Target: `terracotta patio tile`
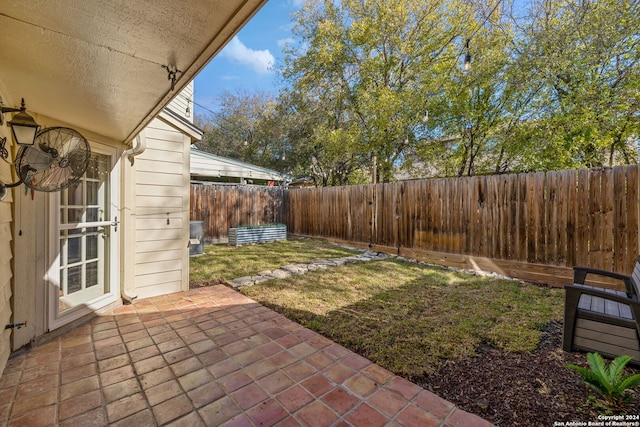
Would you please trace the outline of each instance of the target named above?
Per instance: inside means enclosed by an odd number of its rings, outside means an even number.
[[[315,396],[318,397],[330,390],[332,386],[326,378],[320,374],[317,374],[302,382],[301,385]]]
[[[94,340],[94,348],[97,350],[119,345],[123,343],[122,338],[118,335],[116,336],[99,340]]]
[[[244,371],[255,380],[257,380],[273,372],[277,369],[276,365],[268,359],[262,359],[253,364],[246,367]]]
[[[283,407],[275,400],[269,400],[263,402],[257,406],[248,411],[247,414],[254,424],[260,426],[271,426],[286,417],[287,413]]]
[[[180,377],[187,374],[204,368],[204,366],[197,357],[193,356],[191,357],[172,364],[170,366],[176,376]]]
[[[98,367],[101,372],[103,372],[118,368],[130,364],[131,362],[128,354],[123,354],[123,355],[112,357],[114,358],[105,359],[98,362]]]
[[[453,412],[446,420],[447,425],[454,427],[492,427],[491,423],[477,416],[477,415],[466,412],[460,409],[455,409]]]
[[[67,347],[62,349],[61,354],[61,362],[71,357],[86,353],[93,353],[93,342],[88,342],[88,343],[77,345],[73,347]]]
[[[157,344],[161,343],[178,339],[180,339],[176,332],[172,330],[162,333],[150,333],[151,336],[155,343]]]
[[[174,334],[176,333],[172,330],[170,325],[166,324],[163,319],[163,324],[158,325],[156,326],[152,326],[150,327],[147,322],[145,322],[145,326],[150,336],[157,336],[165,333]]]
[[[241,409],[246,410],[251,408],[257,404],[263,401],[268,399],[269,397],[259,386],[254,383],[252,383],[238,390],[231,395],[237,404]]]
[[[246,351],[251,349],[250,348],[249,346],[246,342],[242,341],[235,341],[235,342],[222,346],[222,349],[227,355],[232,356]]]
[[[132,363],[138,375],[153,371],[161,368],[167,366],[167,363],[161,354],[156,356],[154,356]]]
[[[295,336],[295,335],[288,334],[286,335],[281,337],[275,340],[278,344],[285,348],[289,348],[294,346],[302,342],[301,338]]]
[[[0,404],[4,404],[6,402],[12,402],[16,395],[17,390],[17,386],[12,386],[6,388],[0,389]],[[0,421],[2,421],[2,419],[0,416]]]
[[[179,333],[179,334],[183,340],[184,341],[189,345],[204,341],[211,342],[211,341],[207,335],[198,328],[196,326],[192,326],[197,329],[197,332],[191,333],[189,335],[185,336]]]
[[[394,376],[394,374],[387,370],[375,364],[371,364],[361,371],[365,375],[373,380],[378,384],[382,385],[387,383],[388,380]]]
[[[122,338],[125,343],[146,338],[150,338],[150,336],[146,330],[140,324],[139,328],[141,328],[128,333],[122,333]]]
[[[223,347],[230,344],[240,340],[241,338],[234,332],[230,331],[220,335],[215,336],[214,339],[217,344],[222,347]]]
[[[372,406],[390,417],[394,416],[403,408],[407,405],[407,400],[392,392],[386,389],[380,389],[373,395],[368,398],[367,402]]]
[[[122,398],[133,395],[141,391],[140,386],[136,378],[132,378],[107,386],[102,388],[103,394],[107,403],[122,399]]]
[[[36,357],[30,357],[26,362],[24,368],[28,369],[41,366],[42,365],[53,363],[59,363],[61,358],[60,351],[56,351],[43,354]]]
[[[155,346],[155,342],[150,338],[152,337],[146,337],[138,339],[137,339],[126,343],[126,347],[130,352],[138,349],[145,348],[151,346]]]
[[[348,393],[345,389],[341,387],[337,387],[332,390],[323,396],[322,400],[325,404],[336,412],[342,415],[349,411],[351,409],[358,403],[360,402],[360,399]]]
[[[101,360],[117,356],[123,354],[127,352],[125,345],[122,343],[117,343],[117,344],[99,348],[96,347],[95,356],[97,360]]]
[[[56,361],[29,369],[24,370],[20,379],[21,382],[28,382],[44,376],[47,376],[59,372],[60,363]]]
[[[218,383],[214,382],[209,382],[197,388],[192,390],[187,393],[191,400],[193,404],[196,408],[200,408],[221,398],[226,394],[222,387]]]
[[[333,344],[333,342],[327,338],[322,336],[323,335],[316,335],[316,336],[309,340],[308,343],[317,349],[322,349],[332,344]]]
[[[103,427],[108,425],[107,417],[105,409],[101,406],[90,411],[65,420],[60,422],[59,426],[62,427]]]
[[[201,333],[204,338],[197,341],[192,341],[190,344],[188,339],[184,340],[188,345],[192,352],[196,354],[201,354],[214,349],[218,346],[203,333]],[[190,336],[191,337],[200,337],[198,333]]]
[[[303,422],[305,426],[314,427],[324,427],[333,424],[339,417],[330,409],[326,405],[319,401],[315,401],[302,409],[296,413],[296,416]]]
[[[63,420],[83,413],[101,406],[102,400],[100,390],[95,390],[86,393],[80,398],[73,398],[60,402],[58,412],[58,419]]]
[[[178,395],[178,396],[152,407],[152,411],[159,425],[162,425],[185,415],[192,411],[194,409],[189,398],[183,394]]]
[[[242,366],[247,366],[264,359],[264,356],[258,352],[252,349],[247,350],[247,351],[237,354],[232,357],[236,362]]]
[[[279,327],[272,327],[262,331],[263,334],[270,338],[274,340],[285,336],[288,335],[288,331],[285,330]]]
[[[194,356],[194,354],[190,348],[184,346],[181,348],[175,349],[167,352],[167,350],[163,351],[159,344],[158,349],[164,354],[164,358],[166,359],[169,364],[172,364],[186,359]]]
[[[271,342],[271,339],[264,335],[253,330],[253,328],[247,328],[253,333],[242,340],[247,343],[251,348],[255,348],[267,343]]]
[[[293,385],[293,381],[286,375],[280,371],[276,371],[257,381],[257,382],[261,387],[269,393],[273,395],[278,393],[283,390]]]
[[[387,421],[388,418],[365,403],[362,403],[351,412],[345,418],[356,427],[382,427]],[[422,424],[413,424],[415,426],[426,427]]]
[[[101,318],[99,317],[92,320],[91,323],[92,328],[91,329],[93,334],[103,331],[111,329],[117,329],[117,323],[113,319],[113,317],[103,317]]]
[[[143,389],[147,389],[159,384],[167,381],[170,379],[174,378],[174,374],[168,366],[152,371],[145,374],[137,376]]]
[[[285,350],[270,357],[269,360],[273,362],[277,367],[281,369],[294,363],[298,361],[299,359],[291,354]]]
[[[123,419],[143,410],[147,408],[146,402],[141,392],[130,396],[107,404],[106,407],[108,419],[110,423]]]
[[[7,373],[6,371],[0,378],[0,389],[2,389],[10,387],[17,386],[19,382],[21,376],[21,372]]]
[[[100,375],[102,386],[107,386],[131,378],[136,377],[132,366],[130,365],[129,365],[102,373]]]
[[[11,413],[10,418],[18,417],[27,413],[53,404],[57,402],[58,389],[51,389],[43,392],[33,393],[22,396],[17,396],[14,402]]]
[[[218,426],[240,414],[241,410],[228,395],[209,404],[198,410],[199,413],[206,425],[211,426]]]
[[[17,392],[18,396],[31,393],[36,393],[45,391],[49,389],[58,387],[59,375],[55,374],[51,374],[42,376],[30,381],[20,383],[17,388]]]
[[[358,374],[346,380],[344,384],[346,388],[357,396],[366,397],[375,392],[378,386],[374,381],[361,374]]]
[[[49,406],[35,409],[27,414],[20,417],[11,419],[8,424],[9,427],[42,427],[55,425],[56,419],[56,405],[51,405]]]
[[[354,370],[349,367],[342,364],[340,362],[328,367],[322,372],[325,376],[334,382],[340,384],[355,374]]]
[[[146,389],[144,393],[150,405],[153,406],[175,397],[182,393],[182,389],[177,381],[172,379],[166,382],[162,383],[150,388]]]
[[[222,424],[220,427],[253,427],[253,425],[246,414],[241,414]]]
[[[368,366],[372,364],[369,360],[355,353],[353,353],[345,357],[340,362],[347,366],[348,366],[357,371],[361,370]]]
[[[302,425],[295,418],[291,417],[287,417],[274,426],[275,427],[301,427]]]
[[[350,351],[342,346],[334,343],[325,348],[324,351],[336,359],[339,359],[351,353],[350,352]]]
[[[202,369],[192,372],[178,378],[179,383],[185,391],[188,391],[196,388],[204,384],[215,380],[212,374],[206,369],[202,367]]]
[[[205,352],[198,355],[198,357],[205,366],[209,366],[213,364],[223,360],[226,358],[226,354],[219,348],[216,348]]]
[[[86,352],[67,357],[61,360],[60,367],[61,370],[64,371],[68,369],[74,368],[91,363],[96,362],[96,355],[92,352]]]
[[[60,389],[60,394],[59,396],[60,400],[66,400],[72,397],[79,396],[90,391],[98,389],[100,386],[97,376],[94,375],[89,377],[72,382],[61,386]]]
[[[283,350],[282,346],[281,346],[275,342],[267,342],[267,343],[260,346],[256,348],[256,350],[266,357],[268,357],[276,354],[279,353]]]
[[[436,418],[432,415],[412,404],[408,406],[397,415],[396,420],[398,422],[403,426],[410,427],[420,425],[418,426],[431,427],[436,427],[440,425],[440,420]],[[472,425],[464,424],[465,427],[472,427]]]
[[[296,345],[292,347],[288,350],[293,356],[299,359],[306,357],[318,351],[317,349],[305,342],[301,343]]]
[[[219,379],[219,383],[230,393],[243,387],[253,381],[247,374],[242,371],[237,371]]]
[[[334,363],[334,359],[325,354],[322,350],[311,355],[306,357],[304,360],[312,366],[320,370],[326,367],[332,363]]]
[[[301,361],[289,366],[284,369],[285,373],[296,382],[299,382],[313,375],[317,371],[313,367],[302,361]]]
[[[92,376],[97,375],[97,364],[95,363],[90,364],[71,369],[61,372],[61,384],[67,384],[76,381],[80,379]]]
[[[298,385],[297,385],[284,391],[278,394],[276,397],[279,401],[288,411],[292,413],[296,411],[305,405],[314,400],[314,397],[305,390],[305,389]]]
[[[387,385],[388,388],[398,393],[404,397],[409,400],[413,399],[417,394],[424,390],[420,387],[410,382],[403,378],[395,376],[390,381]]]
[[[62,349],[77,347],[81,345],[91,344],[91,336],[68,336],[70,337],[64,336],[61,341],[61,345]]]
[[[231,359],[224,359],[212,365],[208,366],[208,369],[215,377],[220,378],[225,376],[240,369],[240,365]]]
[[[187,347],[185,342],[181,338],[177,338],[171,340],[159,343],[157,345],[159,349],[162,353],[168,353],[174,351],[185,349],[188,350],[189,354],[193,354],[193,352]]]
[[[138,362],[142,360],[147,359],[151,357],[159,355],[160,353],[159,349],[154,344],[149,346],[145,347],[134,350],[129,353],[132,362]]]
[[[155,425],[155,419],[150,409],[145,409],[120,420],[114,423],[113,422],[109,423],[110,427],[120,427],[151,426]]]
[[[165,425],[167,427],[207,427],[202,420],[197,411],[192,411],[186,415],[171,422]]]
[[[104,340],[110,338],[117,337],[121,336],[118,329],[114,327],[114,328],[96,332],[94,331],[92,335],[93,341],[97,342],[98,341]]]
[[[413,402],[419,407],[426,410],[437,417],[443,419],[451,412],[454,407],[453,404],[441,398],[430,391],[424,390],[417,397]]]

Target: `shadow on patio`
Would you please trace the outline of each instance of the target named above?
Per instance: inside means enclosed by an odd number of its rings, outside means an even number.
[[[0,381],[0,426],[129,426],[171,425],[176,426],[383,426],[491,426],[488,422],[457,408],[452,404],[372,363],[366,359],[284,317],[227,287],[220,285],[142,300],[95,319],[48,343],[11,358]]]

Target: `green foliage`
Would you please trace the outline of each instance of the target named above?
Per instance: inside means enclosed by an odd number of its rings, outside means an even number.
[[[599,353],[587,353],[587,359],[590,369],[574,365],[568,365],[568,367],[577,371],[585,382],[605,399],[609,405],[615,407],[626,401],[628,397],[626,393],[627,390],[640,386],[640,374],[636,374],[623,377],[623,371],[625,366],[632,358],[626,355],[619,356],[608,365]]]
[[[507,0],[500,2],[469,2],[465,0],[369,0],[323,0],[307,3],[294,17],[294,43],[288,46],[279,69],[284,85],[277,97],[226,95],[222,101],[220,113],[203,122],[205,149],[299,176],[311,177],[317,185],[342,185],[367,181],[375,169],[379,181],[392,181],[397,168],[410,166],[417,171],[413,177],[454,176],[567,169],[637,163],[640,137],[640,6],[636,0],[564,0],[526,3]],[[471,70],[462,70],[462,59],[467,51],[472,57]]]

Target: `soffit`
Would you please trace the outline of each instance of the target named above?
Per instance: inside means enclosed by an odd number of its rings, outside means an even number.
[[[29,112],[39,113],[60,121],[83,128],[118,141],[129,142],[222,48],[267,0],[131,0],[115,1],[93,0],[31,0],[23,2],[1,0],[0,6],[0,80],[14,105],[24,96]],[[179,71],[175,88],[171,91],[167,72],[163,66],[175,66]]]

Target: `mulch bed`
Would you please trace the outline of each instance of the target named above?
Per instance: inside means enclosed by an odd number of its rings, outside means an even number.
[[[598,415],[606,413],[589,402],[589,396],[594,394],[581,380],[576,371],[566,368],[567,363],[587,367],[585,353],[567,353],[562,350],[562,323],[552,323],[547,328],[537,349],[529,354],[512,354],[487,346],[478,349],[478,355],[458,362],[448,363],[435,375],[412,380],[466,411],[474,413],[498,426],[553,426],[555,422],[577,421],[586,423],[598,421]],[[632,391],[633,401],[620,411],[612,412],[640,415],[640,390]],[[625,374],[640,372],[627,365]]]

